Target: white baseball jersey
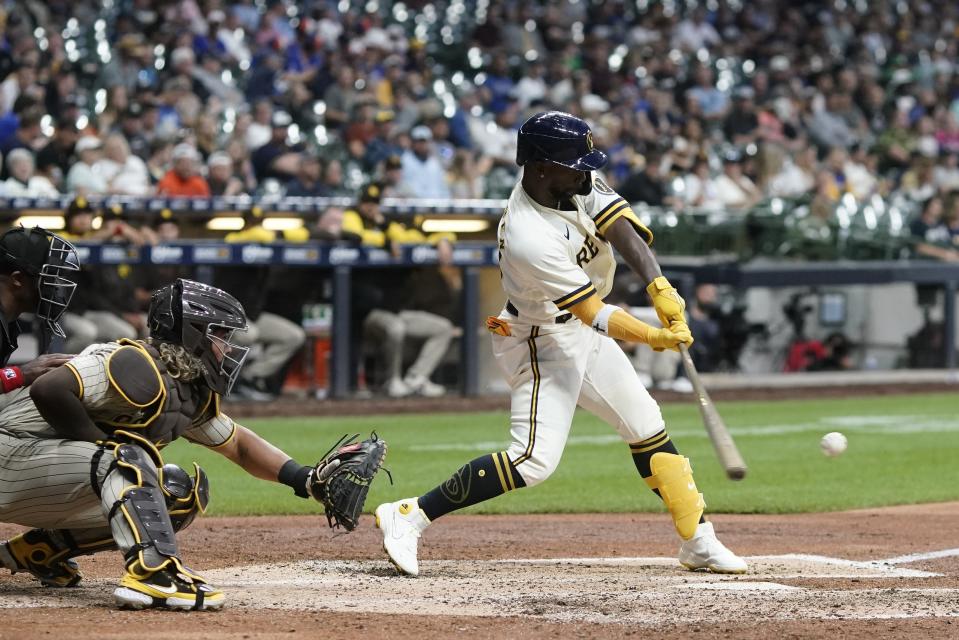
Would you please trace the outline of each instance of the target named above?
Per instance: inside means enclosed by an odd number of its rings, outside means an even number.
[[[511,443],[506,453],[528,486],[541,482],[552,473],[561,458],[577,404],[612,425],[626,442],[640,442],[665,428],[659,407],[640,382],[629,359],[613,339],[600,334],[567,313],[569,308],[593,295],[607,296],[612,288],[616,264],[612,248],[602,234],[619,218],[627,218],[648,243],[653,235],[640,223],[626,201],[595,176],[591,194],[571,198],[575,211],[554,209],[535,203],[518,183],[511,196],[498,229],[502,285],[518,316],[506,308],[499,316],[510,324],[511,336],[492,335],[494,358],[511,387]]]
[[[575,210],[561,210],[543,206],[528,196],[520,183],[514,188],[498,228],[499,260],[504,290],[522,319],[533,324],[548,323],[570,307],[594,295],[605,298],[612,288],[616,265],[612,248],[602,234],[612,223],[623,217],[630,220],[647,242],[651,242],[652,234],[638,219],[628,203],[598,177],[594,177],[592,190],[589,195],[571,197]]]

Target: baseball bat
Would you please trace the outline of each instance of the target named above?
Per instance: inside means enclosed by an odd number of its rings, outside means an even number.
[[[692,384],[697,397],[700,412],[707,432],[718,457],[729,479],[734,480],[741,480],[746,476],[747,467],[733,439],[704,386],[686,345],[680,344],[680,351],[686,375]]]

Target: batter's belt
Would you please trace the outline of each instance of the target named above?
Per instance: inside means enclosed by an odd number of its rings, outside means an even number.
[[[564,324],[572,319],[572,314],[567,312],[554,317],[553,323],[558,324]],[[508,300],[506,302],[505,308],[508,313],[518,318],[520,315],[516,307]]]

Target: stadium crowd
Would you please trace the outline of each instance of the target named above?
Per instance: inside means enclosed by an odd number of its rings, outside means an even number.
[[[279,193],[302,196],[352,195],[373,179],[382,182],[385,196],[448,198],[505,197],[515,180],[515,129],[533,112],[555,107],[586,117],[594,126],[596,144],[612,155],[606,178],[631,202],[744,210],[767,196],[807,194],[826,204],[844,195],[898,194],[917,203],[944,196],[943,217],[959,217],[954,195],[959,188],[959,4],[945,0],[754,2],[488,2],[481,0],[438,2],[256,2],[123,0],[107,3],[80,1],[7,3],[0,54],[0,194],[45,196],[56,193],[194,196]]]
[[[504,198],[516,182],[515,131],[530,114],[556,107],[590,121],[596,145],[611,155],[604,177],[629,201],[656,207],[744,212],[770,197],[806,198],[812,218],[826,221],[843,199],[882,196],[915,211],[909,227],[921,256],[959,261],[959,4],[949,0],[840,0],[794,3],[773,0],[677,2],[563,0],[520,2],[453,0],[440,2],[225,0],[50,0],[4,3],[0,28],[0,197],[69,194],[92,199],[105,195],[201,197],[224,195],[357,196],[356,211],[331,210],[304,233],[313,239],[348,239],[380,246],[432,240],[414,228],[396,227],[370,204],[384,198]],[[142,243],[181,233],[170,211],[142,229],[107,213],[102,231],[87,228],[86,216],[73,214],[67,231],[83,238]],[[394,354],[384,384],[397,393],[441,393],[428,382],[440,350],[434,343],[426,366],[414,366],[404,378]],[[382,300],[369,329],[388,336],[403,327],[402,309]],[[236,241],[270,242],[277,236],[249,216]],[[140,333],[143,314],[132,308],[115,311],[125,334]],[[88,339],[111,324],[93,315],[72,322]],[[284,354],[303,338],[285,326]],[[456,329],[440,322],[447,344]]]

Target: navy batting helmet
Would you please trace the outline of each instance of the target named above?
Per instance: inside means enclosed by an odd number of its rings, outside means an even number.
[[[585,121],[570,114],[558,111],[550,111],[536,114],[524,123],[518,132],[517,151],[517,164],[522,166],[531,161],[543,160],[555,163],[575,170],[584,171],[598,170],[605,166],[608,160],[605,153],[595,149],[590,128]]]

